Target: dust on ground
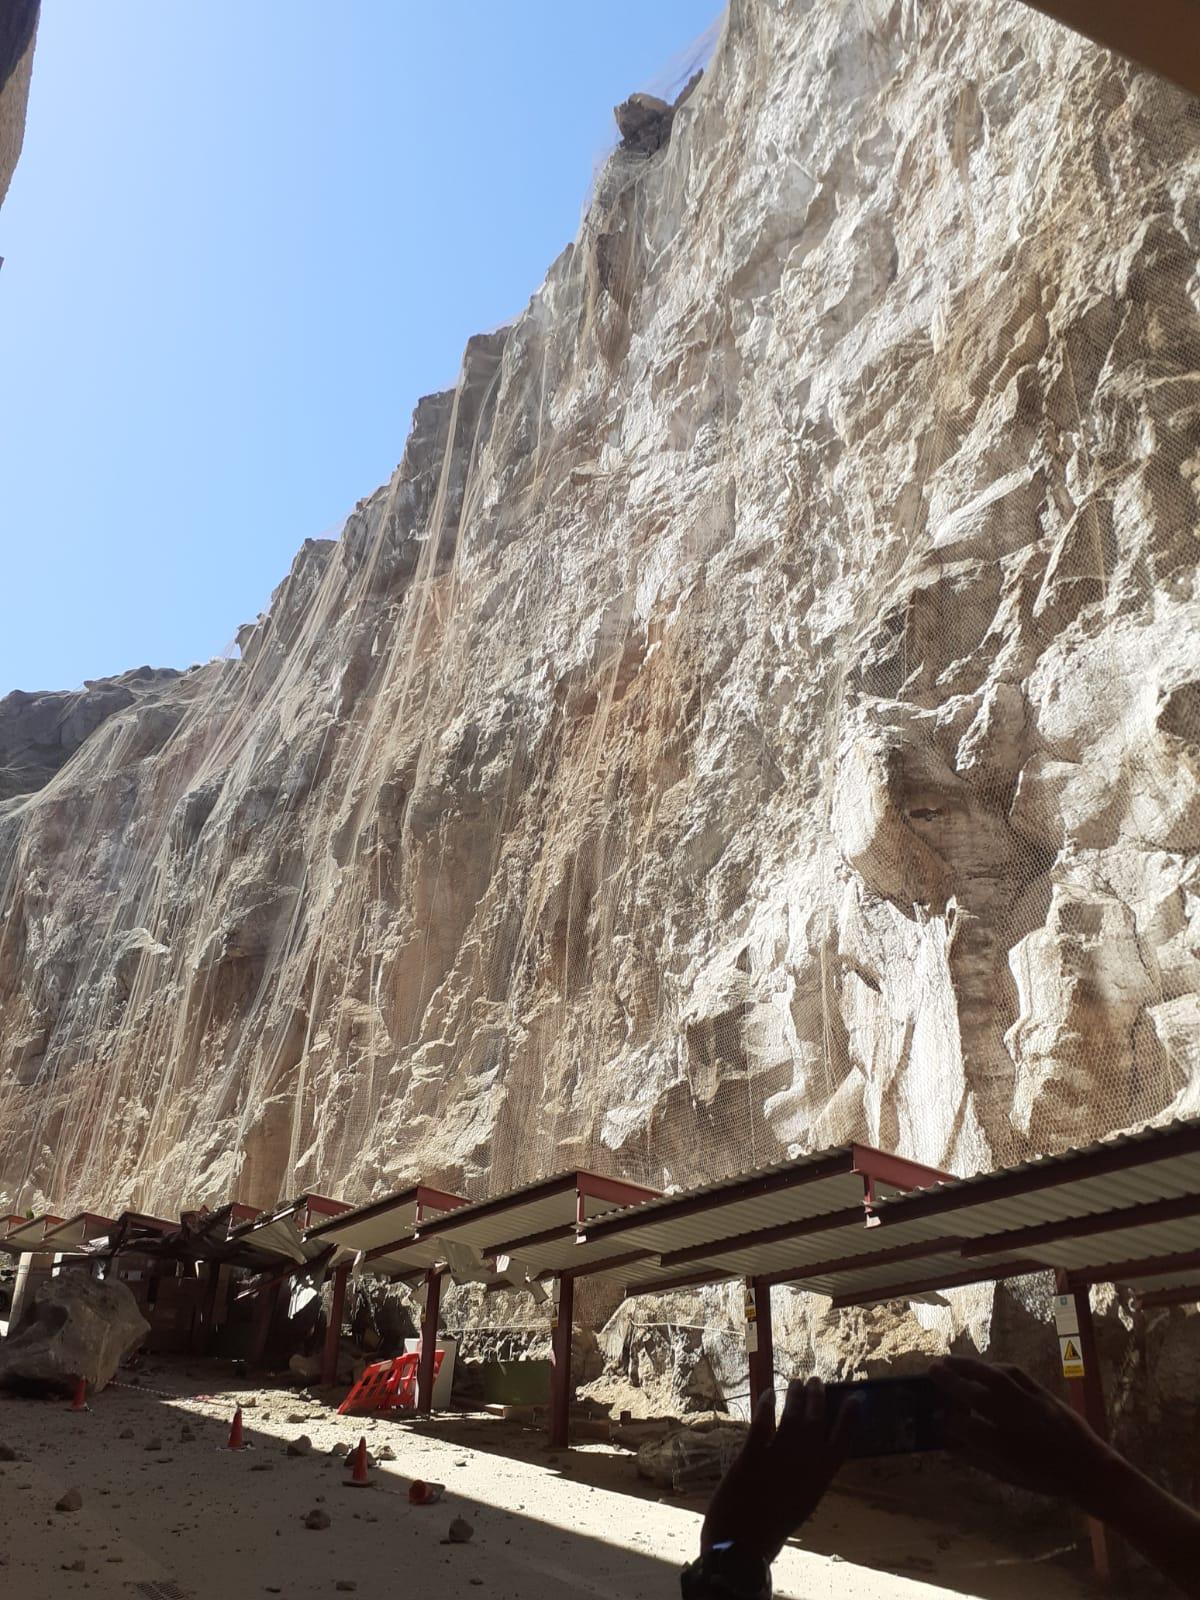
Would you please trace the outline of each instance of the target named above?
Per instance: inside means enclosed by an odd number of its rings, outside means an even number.
[[[543,1596],[641,1600],[678,1595],[678,1570],[695,1552],[704,1498],[667,1497],[636,1478],[632,1457],[607,1443],[590,1442],[552,1453],[539,1433],[485,1414],[455,1414],[425,1422],[339,1417],[330,1405],[286,1390],[230,1380],[228,1365],[163,1363],[132,1383],[111,1386],[81,1415],[62,1402],[0,1397],[0,1445],[20,1458],[0,1460],[0,1587],[24,1600],[63,1600],[86,1591],[90,1600],[232,1600],[276,1594],[287,1600],[354,1592],[362,1600],[437,1600],[480,1593],[492,1600],[525,1600]],[[962,1532],[888,1505],[885,1496],[833,1492],[775,1567],[776,1594],[790,1600],[939,1600],[966,1596],[989,1600],[1081,1600],[1092,1588],[1038,1551],[1018,1554],[992,1537]],[[375,1463],[370,1489],[350,1489],[335,1443],[353,1446],[362,1435],[376,1457],[388,1447],[396,1458]],[[429,1506],[411,1506],[407,1489],[413,1477],[445,1485],[444,1498]],[[238,1402],[252,1448],[236,1454],[223,1448]],[[455,1517],[471,1525],[466,1543],[446,1542]],[[70,1488],[80,1491],[81,1508],[58,1512],[56,1504]],[[285,1446],[305,1435],[312,1453],[289,1456]],[[313,1510],[327,1515],[329,1526],[308,1528],[304,1518]],[[1062,1539],[1076,1537],[1064,1520]]]

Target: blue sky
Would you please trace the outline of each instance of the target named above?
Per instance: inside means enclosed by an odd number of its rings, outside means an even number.
[[[519,312],[577,226],[596,162],[613,141],[612,104],[636,88],[656,87],[722,10],[718,0],[339,0],[44,0],[23,156],[0,218],[0,585],[0,690],[65,687],[141,664],[185,666],[226,649],[240,623],[258,614],[304,538],[324,533],[394,469],[417,397],[453,382],[465,339]]]

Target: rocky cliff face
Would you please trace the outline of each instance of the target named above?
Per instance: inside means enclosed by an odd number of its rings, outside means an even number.
[[[663,1185],[700,1179],[854,1136],[963,1172],[1196,1107],[1200,1091],[1200,604],[1196,569],[1200,451],[1200,127],[1193,102],[1017,4],[735,0],[713,63],[657,142],[615,152],[577,238],[512,327],[469,343],[456,390],[421,401],[396,475],[353,512],[339,541],[306,543],[264,617],[241,632],[241,656],[178,677],[103,719],[41,789],[0,802],[0,1181],[10,1205],[270,1201],[307,1183],[356,1199],[420,1174],[475,1194],[578,1162]]]
[[[82,690],[32,693],[16,690],[0,699],[0,802],[41,789],[108,717],[140,705],[149,717],[165,686],[172,686],[181,674],[173,670],[141,667],[111,678],[86,681]]]

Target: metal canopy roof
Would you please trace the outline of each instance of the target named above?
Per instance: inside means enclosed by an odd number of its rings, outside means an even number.
[[[595,1215],[657,1198],[656,1190],[576,1169],[497,1197],[468,1205],[366,1252],[366,1263],[379,1271],[411,1272],[436,1266],[447,1258],[443,1238],[467,1247],[479,1256],[513,1255],[535,1275],[577,1269],[590,1259],[595,1272],[600,1261],[614,1255],[607,1246],[590,1250],[576,1242],[580,1225]]]
[[[794,1280],[833,1296],[835,1306],[902,1298],[917,1284],[922,1292],[1038,1270],[1063,1269],[1075,1287],[1094,1282],[1172,1284],[1188,1273],[1190,1251],[1200,1266],[1200,1118],[1103,1140],[1086,1148],[949,1183],[922,1194],[888,1199],[878,1205],[879,1247],[914,1246],[907,1268],[874,1256],[816,1282],[798,1272]]]
[[[740,1175],[604,1217],[583,1229],[588,1248],[614,1254],[640,1254],[622,1273],[630,1292],[638,1293],[737,1276],[760,1276],[794,1269],[798,1263],[870,1248],[867,1206],[887,1196],[948,1181],[946,1173],[858,1144],[847,1144],[754,1172]]]
[[[311,1213],[329,1215],[349,1212],[349,1207],[322,1197],[302,1194],[288,1204],[272,1212],[264,1212],[253,1220],[239,1224],[230,1230],[228,1238],[278,1260],[299,1264],[313,1260],[333,1242],[317,1239],[309,1242],[301,1231]]]
[[[1128,1284],[1142,1292],[1179,1292],[1200,1280],[1200,1119],[1101,1141],[1092,1146],[963,1180],[945,1178],[909,1194],[877,1192],[865,1218],[851,1208],[826,1209],[824,1197],[843,1199],[849,1194],[827,1154],[793,1166],[822,1175],[803,1184],[815,1198],[807,1218],[795,1206],[794,1220],[761,1227],[738,1238],[706,1243],[718,1230],[701,1196],[735,1189],[737,1180],[677,1200],[676,1211],[702,1235],[694,1245],[679,1247],[668,1232],[651,1232],[655,1212],[671,1216],[666,1205],[596,1225],[587,1235],[658,1245],[654,1257],[631,1265],[624,1278],[631,1294],[738,1275],[788,1283],[829,1296],[839,1306],[933,1297],[942,1289],[1054,1269],[1064,1272],[1072,1288],[1101,1280]],[[758,1221],[783,1206],[786,1188],[754,1201]]]
[[[340,1250],[334,1264],[341,1264],[351,1255],[358,1252],[369,1253],[400,1237],[406,1236],[423,1220],[464,1206],[466,1202],[460,1197],[424,1184],[416,1184],[312,1226],[306,1230],[305,1239],[323,1246],[333,1244]],[[393,1270],[391,1260],[381,1256],[373,1269],[385,1275]]]
[[[95,1213],[84,1211],[57,1225],[47,1229],[43,1239],[43,1249],[65,1250],[107,1234],[113,1225],[114,1219]]]
[[[64,1224],[65,1219],[48,1213],[31,1219],[23,1219],[0,1240],[0,1248],[14,1254],[31,1253],[42,1253],[45,1236],[52,1229]]]

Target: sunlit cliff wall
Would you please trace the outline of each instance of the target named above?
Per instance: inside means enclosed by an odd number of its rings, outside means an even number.
[[[735,0],[713,61],[658,152],[615,152],[580,231],[513,326],[469,343],[456,390],[422,400],[395,476],[353,511],[338,542],[308,542],[235,659],[157,681],[102,717],[42,787],[0,801],[0,1184],[10,1204],[169,1206],[237,1194],[265,1204],[306,1185],[358,1199],[419,1175],[478,1193],[579,1163],[663,1185],[706,1178],[854,1136],[963,1172],[1200,1106],[1200,542],[1200,122],[1194,102],[1015,3]]]

